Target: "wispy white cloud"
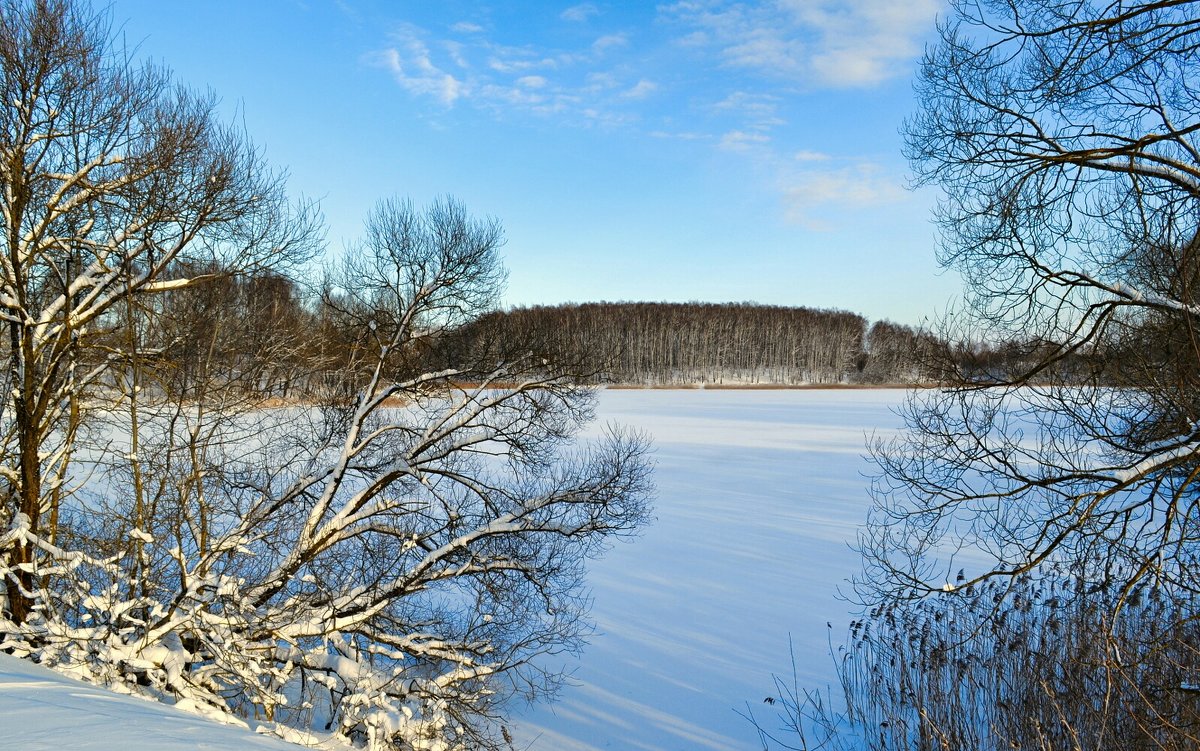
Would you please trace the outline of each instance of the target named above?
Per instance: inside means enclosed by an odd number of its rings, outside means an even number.
[[[372,56],[371,61],[387,69],[396,81],[405,89],[414,94],[431,96],[447,106],[452,105],[468,91],[463,81],[434,63],[428,46],[407,27],[396,34],[397,44]]]
[[[491,104],[502,104],[507,106],[534,109],[540,107],[554,106],[548,99],[547,96],[530,87],[519,85],[510,86],[490,84],[479,87],[479,96],[482,100]]]
[[[629,45],[629,37],[623,33],[606,34],[576,49],[553,49],[530,44],[502,44],[492,40],[487,30],[463,29],[463,34],[454,38],[440,38],[429,30],[407,23],[392,32],[390,47],[368,58],[371,62],[387,69],[402,88],[414,96],[430,98],[449,108],[467,102],[481,108],[496,111],[521,111],[542,116],[559,116],[573,119],[577,125],[621,127],[641,119],[635,107],[656,92],[659,85],[620,60],[606,61],[605,56]]]
[[[817,75],[827,81],[852,85],[859,83],[874,83],[906,72],[908,63],[920,52],[920,37],[932,28],[931,21],[944,4],[938,0],[911,0],[907,2],[895,2],[891,0],[859,0],[847,6],[825,3],[810,4],[799,0],[789,0],[788,4],[801,22],[821,31],[821,43],[812,56],[812,66]]]
[[[599,10],[596,5],[589,3],[583,3],[566,8],[559,16],[564,20],[579,23],[585,22],[590,18],[599,14]]]
[[[631,114],[610,109],[604,109],[597,107],[585,107],[580,111],[588,124],[608,128],[628,127],[638,120],[637,116]]]
[[[646,79],[641,79],[636,84],[622,92],[621,97],[628,99],[643,99],[654,93],[658,88],[658,84]]]
[[[668,139],[686,141],[708,141],[712,140],[712,136],[706,133],[691,131],[681,131],[653,130],[648,133],[649,137],[660,139]]]
[[[686,47],[702,47],[710,44],[710,35],[706,32],[697,30],[675,38],[674,43],[679,46]]]
[[[780,101],[778,96],[770,94],[754,94],[739,90],[732,93],[722,100],[712,105],[712,110],[718,114],[733,117],[744,123],[744,127],[762,132],[769,131],[787,122],[777,114]]]
[[[465,55],[465,47],[460,43],[452,41],[445,41],[443,45],[452,62],[460,69],[465,69],[471,67]]]
[[[451,30],[459,33],[468,34],[477,34],[482,33],[485,29],[481,26],[477,24],[469,22],[458,22],[451,26]]]
[[[603,54],[612,49],[626,47],[629,43],[628,36],[623,33],[603,35],[594,41],[591,47],[593,51],[598,54]]]
[[[355,7],[345,0],[334,0],[335,7],[349,20],[356,25],[362,23],[362,15]]]
[[[812,166],[787,174],[783,178],[782,190],[786,217],[791,221],[816,230],[830,229],[831,224],[827,217],[830,212],[892,204],[904,200],[908,194],[903,185],[901,178],[873,162],[862,160],[838,161],[827,155],[811,152],[800,152],[796,157],[802,162],[812,163]]]
[[[846,87],[870,86],[906,73],[912,60],[919,53],[921,36],[928,31],[944,0],[773,0],[756,5],[724,0],[687,0],[660,7],[661,14],[679,26],[678,42],[690,46],[712,47],[724,64],[807,86]]]
[[[756,147],[764,145],[770,142],[770,137],[760,132],[735,130],[726,133],[720,138],[719,147],[724,150],[738,152],[746,152]]]
[[[611,90],[619,88],[622,82],[620,78],[611,72],[607,71],[596,71],[587,74],[585,78],[585,85],[587,90],[591,92],[599,92],[607,90]]]
[[[499,73],[508,74],[516,74],[538,69],[551,70],[559,67],[559,61],[552,57],[536,57],[528,51],[518,51],[506,49],[490,57],[488,61],[488,67]]]

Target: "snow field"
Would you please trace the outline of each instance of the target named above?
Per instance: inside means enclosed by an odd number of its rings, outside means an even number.
[[[218,724],[208,719],[156,701],[118,694],[106,689],[83,683],[23,659],[0,653],[0,748],[27,751],[223,751],[294,751],[299,747],[278,739],[255,734],[245,727]]]
[[[905,396],[898,390],[702,391],[611,391],[601,394],[598,418],[643,430],[654,438],[658,494],[655,523],[631,544],[619,544],[589,570],[597,629],[580,660],[573,663],[575,682],[555,704],[532,706],[515,727],[516,747],[540,751],[758,749],[754,728],[734,711],[749,707],[771,728],[776,715],[763,699],[776,695],[773,673],[790,677],[789,637],[794,645],[801,688],[825,688],[834,678],[829,639],[836,646],[845,634],[852,606],[836,597],[839,586],[858,569],[859,557],[850,547],[868,508],[865,448],[868,435],[896,430],[901,420],[891,411]]]

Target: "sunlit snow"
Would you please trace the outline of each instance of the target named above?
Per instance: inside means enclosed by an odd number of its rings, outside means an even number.
[[[105,689],[82,683],[30,662],[0,653],[0,748],[27,751],[221,751],[245,750],[295,751],[296,745],[256,734],[243,727],[223,725],[165,704],[146,699],[119,695]]]
[[[593,566],[590,577],[597,630],[575,668],[575,681],[554,705],[537,705],[516,719],[510,729],[517,748],[532,751],[734,749],[757,748],[755,730],[735,711],[751,707],[769,726],[775,715],[764,699],[776,693],[773,674],[790,674],[789,637],[794,645],[801,686],[825,687],[833,677],[826,622],[832,622],[834,644],[844,634],[851,606],[835,597],[839,585],[857,570],[858,558],[850,547],[867,507],[864,450],[867,435],[894,429],[900,421],[890,410],[904,397],[901,391],[608,391],[601,395],[599,418],[645,431],[654,437],[658,496],[655,523],[631,544],[620,544]],[[296,748],[240,728],[219,725],[170,707],[80,684],[29,663],[0,654],[0,748],[93,750]]]
[[[827,623],[832,623],[834,645],[844,636],[851,606],[836,596],[839,586],[857,570],[859,558],[850,546],[867,509],[865,445],[868,435],[897,429],[900,421],[890,410],[904,398],[901,390],[804,391],[607,391],[602,395],[599,417],[645,430],[654,437],[658,494],[655,524],[631,545],[619,545],[593,566],[590,574],[597,632],[576,668],[575,683],[556,704],[535,706],[516,726],[517,747],[538,751],[611,749],[747,749],[759,746],[753,727],[735,711],[750,708],[770,728],[776,716],[764,699],[777,696],[772,674],[790,674],[789,637],[794,645],[801,686],[824,688],[834,678]]]

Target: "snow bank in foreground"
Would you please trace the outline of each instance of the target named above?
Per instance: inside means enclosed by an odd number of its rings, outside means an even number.
[[[297,746],[238,727],[221,725],[165,704],[119,694],[75,680],[28,661],[0,653],[0,748],[28,751],[221,751],[261,749],[279,751],[296,751]]]

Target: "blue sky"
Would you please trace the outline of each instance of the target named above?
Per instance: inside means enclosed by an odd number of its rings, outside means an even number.
[[[914,324],[941,311],[958,289],[957,278],[936,268],[930,210],[937,193],[908,191],[898,128],[915,106],[910,83],[917,56],[932,33],[942,0],[775,0],[771,2],[481,2],[394,0],[110,0],[112,18],[138,55],[166,63],[183,83],[215,92],[273,162],[289,170],[292,191],[320,200],[334,252],[358,235],[363,217],[378,198],[401,194],[422,205],[437,196],[454,195],[473,213],[497,217],[507,230],[508,305],[600,300],[741,301],[837,308]]]

